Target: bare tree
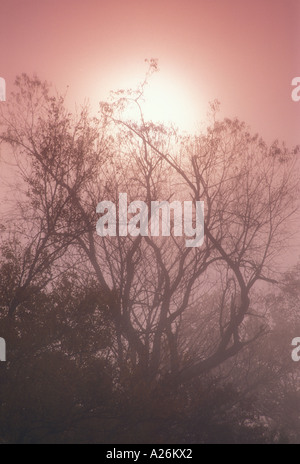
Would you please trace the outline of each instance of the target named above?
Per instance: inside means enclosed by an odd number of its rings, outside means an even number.
[[[86,109],[74,120],[64,107],[63,98],[50,96],[48,85],[24,76],[17,81],[18,92],[7,114],[1,116],[2,131],[1,140],[12,146],[19,160],[24,180],[27,186],[30,206],[38,213],[29,219],[37,230],[34,245],[34,257],[30,262],[37,275],[53,266],[53,277],[72,264],[83,273],[92,273],[98,282],[100,290],[112,296],[108,310],[114,327],[115,337],[111,350],[121,375],[137,379],[149,386],[167,373],[177,382],[184,382],[222,364],[264,333],[264,324],[250,336],[246,329],[252,318],[251,297],[254,288],[261,281],[273,281],[272,260],[286,239],[286,224],[295,211],[296,182],[293,176],[294,154],[276,142],[269,148],[257,135],[252,136],[245,125],[237,120],[216,120],[217,103],[212,106],[211,124],[204,134],[183,138],[176,131],[145,121],[142,112],[142,86],[136,93],[131,92],[129,98],[141,111],[141,119],[138,123],[122,119],[122,111],[128,100],[128,95],[119,92],[117,104],[102,104],[102,115],[98,120],[89,118]],[[205,240],[202,247],[186,248],[184,239],[172,233],[171,237],[133,236],[100,237],[96,235],[96,206],[100,201],[107,200],[116,202],[120,192],[127,192],[128,201],[141,200],[150,205],[152,200],[205,201]],[[191,306],[198,315],[196,331],[199,335],[196,357],[190,358],[180,336],[183,322]],[[216,305],[208,305],[204,296],[212,286],[220,290]],[[51,259],[48,263],[43,253],[46,248]]]

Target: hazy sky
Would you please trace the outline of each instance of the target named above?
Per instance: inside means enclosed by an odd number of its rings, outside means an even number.
[[[16,75],[22,72],[35,73],[51,82],[61,91],[70,86],[68,97],[70,102],[82,102],[87,96],[95,109],[96,102],[105,98],[109,90],[136,85],[145,71],[144,58],[159,58],[160,74],[154,78],[151,96],[153,114],[160,114],[162,119],[174,118],[184,129],[194,128],[206,114],[208,102],[216,98],[222,102],[223,115],[239,117],[264,136],[268,142],[277,137],[293,144],[300,142],[300,103],[291,101],[292,78],[300,75],[300,0],[67,0],[0,0],[0,40],[1,46],[0,75],[6,79],[9,93]]]

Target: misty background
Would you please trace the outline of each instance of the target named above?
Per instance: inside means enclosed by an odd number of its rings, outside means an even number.
[[[245,3],[235,1],[159,2],[80,1],[46,2],[2,1],[0,22],[1,60],[0,75],[7,80],[7,101],[0,104],[1,193],[0,286],[0,334],[7,342],[7,363],[0,363],[0,443],[300,443],[299,366],[291,360],[292,339],[300,335],[299,318],[299,117],[300,105],[291,100],[291,80],[299,74],[299,1],[269,1]],[[96,233],[96,205],[103,200],[115,201],[120,192],[127,192],[130,201],[189,200],[205,202],[205,242],[201,248],[187,249],[181,237],[98,237]]]

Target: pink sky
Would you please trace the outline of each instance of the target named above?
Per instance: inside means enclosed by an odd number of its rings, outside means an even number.
[[[292,79],[300,74],[300,0],[294,0],[172,0],[0,0],[0,41],[1,45],[0,76],[6,79],[9,93],[16,75],[25,72],[29,74],[35,73],[51,82],[62,92],[69,85],[69,101],[82,102],[87,96],[92,103],[105,98],[109,90],[137,84],[145,69],[144,58],[158,57],[164,82],[176,81],[186,92],[186,107],[181,110],[190,114],[195,122],[201,122],[209,101],[218,98],[222,105],[222,114],[241,118],[270,142],[274,138],[284,139],[291,145],[299,143],[300,104],[291,100]]]

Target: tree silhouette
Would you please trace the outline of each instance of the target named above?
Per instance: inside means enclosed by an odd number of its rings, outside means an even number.
[[[15,376],[17,359],[26,356],[25,370],[19,373],[32,379],[39,376],[46,364],[45,383],[55,369],[68,373],[58,378],[57,393],[66,389],[65,382],[78,386],[79,391],[95,397],[90,403],[73,389],[68,402],[55,396],[52,403],[42,404],[39,416],[32,417],[31,428],[24,431],[23,421],[12,441],[43,440],[39,420],[48,441],[53,427],[55,438],[68,441],[69,424],[85,421],[96,422],[105,432],[95,437],[95,441],[109,440],[113,430],[128,441],[142,422],[141,437],[150,433],[158,443],[161,438],[154,425],[176,423],[174,440],[180,435],[180,427],[174,418],[184,409],[190,425],[205,417],[214,424],[214,407],[209,411],[200,403],[196,418],[186,412],[189,397],[197,404],[197,395],[191,393],[195,385],[205,389],[205,379],[259,342],[268,329],[268,322],[254,297],[261,283],[275,284],[277,278],[273,261],[287,241],[287,223],[296,211],[297,180],[294,167],[297,149],[291,151],[277,141],[268,147],[259,136],[250,134],[245,124],[236,119],[217,120],[218,102],[212,103],[209,126],[204,134],[184,137],[173,129],[145,121],[142,112],[142,87],[135,93],[118,92],[115,102],[102,104],[99,119],[89,117],[87,107],[74,116],[66,110],[63,96],[52,96],[48,84],[24,75],[16,80],[16,91],[1,114],[1,142],[10,147],[15,156],[22,187],[19,193],[18,217],[7,222],[3,233],[0,292],[3,330],[11,347],[17,346],[20,332],[24,347],[19,346],[11,366],[2,368],[4,379],[7,368],[10,372],[5,389]],[[99,237],[96,233],[96,206],[101,201],[117,201],[120,192],[127,192],[129,202],[142,199],[148,206],[153,200],[205,201],[205,241],[201,248],[186,248],[184,237],[165,237]],[[239,393],[231,384],[220,386],[216,383],[209,404],[220,401],[229,404],[228,398]],[[95,411],[101,410],[101,401],[95,393],[99,381],[111,406],[105,428]],[[129,99],[139,106],[141,121],[128,121],[121,116]],[[242,440],[241,417],[233,415],[230,436],[221,440]],[[212,432],[192,438],[185,426],[185,440],[212,440]],[[56,417],[46,429],[43,421],[55,404]],[[229,424],[219,422],[220,438]],[[128,429],[127,439],[120,431],[125,422]],[[3,406],[6,419],[11,407],[6,402]],[[172,395],[167,407],[162,407],[168,394]],[[266,439],[258,426],[257,432],[262,441]],[[250,416],[245,406],[244,425]],[[128,411],[123,394],[132,406]],[[23,408],[16,402],[16,415]],[[35,336],[27,340],[27,330]],[[156,62],[150,64],[150,75]],[[46,383],[40,389],[44,396]],[[77,416],[78,408],[85,411]],[[114,413],[118,404],[119,414]]]

